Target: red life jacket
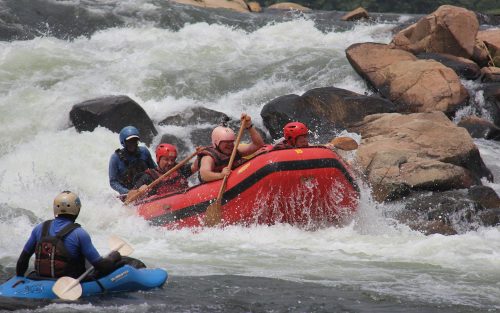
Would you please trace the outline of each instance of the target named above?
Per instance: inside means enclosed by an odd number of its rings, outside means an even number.
[[[54,236],[49,236],[49,230],[53,220],[44,221],[40,240],[37,244],[35,250],[35,270],[38,276],[57,278],[59,277],[68,276],[76,278],[85,272],[85,261],[84,257],[79,260],[73,259],[68,252],[63,241],[64,237],[80,226],[78,223],[71,223],[66,226]]]
[[[213,147],[207,147],[201,151],[197,156],[198,168],[201,168],[201,160],[204,156],[208,156],[212,157],[214,161],[214,165],[213,172],[222,172],[222,169],[228,165],[230,159],[230,155],[224,154],[217,149]],[[237,151],[233,164],[232,169],[233,169],[244,163],[246,160],[242,158],[239,152]],[[200,172],[198,175],[200,182],[203,182]]]
[[[167,177],[163,180],[157,185],[153,189],[149,194],[159,194],[161,195],[173,192],[177,192],[188,188],[188,179],[182,175],[179,169]],[[152,177],[153,181],[159,178],[163,174],[154,169],[146,169],[145,173]]]

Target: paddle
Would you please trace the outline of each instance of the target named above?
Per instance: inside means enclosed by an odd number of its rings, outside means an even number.
[[[358,148],[358,143],[353,139],[349,137],[337,137],[333,139],[325,146],[332,147],[343,150],[348,151],[354,150]]]
[[[162,175],[154,181],[148,185],[145,189],[141,190],[137,190],[135,193],[129,194],[124,202],[125,205],[127,205],[146,194],[164,179],[173,173],[190,160],[200,152],[200,148],[195,151],[191,155],[184,159],[168,171]]]
[[[89,274],[94,270],[94,267],[92,266],[80,276],[76,279],[67,276],[59,278],[56,282],[52,288],[52,290],[60,299],[73,301],[78,299],[82,294],[82,288],[80,282]],[[123,256],[127,256],[131,254],[134,250],[130,245],[120,238],[116,236],[111,236],[108,243],[112,251],[117,251]]]
[[[207,207],[204,221],[206,226],[215,226],[221,222],[221,204],[222,196],[225,191],[227,183],[228,175],[226,175],[223,179],[216,201]],[[245,123],[242,117],[241,125],[235,141],[233,150],[229,161],[228,166],[231,169],[234,161],[239,143],[241,139]]]

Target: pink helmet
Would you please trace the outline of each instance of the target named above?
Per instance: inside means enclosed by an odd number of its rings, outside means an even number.
[[[300,122],[291,122],[287,124],[284,127],[283,131],[285,139],[293,145],[295,144],[295,141],[297,137],[308,134],[308,129],[306,125]]]
[[[159,163],[160,159],[162,156],[173,157],[177,158],[177,151],[176,147],[170,144],[168,144],[162,143],[164,144],[160,144],[156,149],[156,153],[155,151],[157,163]]]
[[[219,143],[222,141],[233,141],[237,138],[234,132],[231,128],[221,126],[217,126],[212,132],[211,139],[212,137],[212,143],[214,147],[218,147]]]

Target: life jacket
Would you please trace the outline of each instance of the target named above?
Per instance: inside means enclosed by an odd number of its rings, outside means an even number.
[[[128,158],[127,159],[127,154],[130,155],[124,148],[118,149],[115,152],[123,163],[124,163],[126,170],[122,173],[118,179],[122,185],[129,189],[133,188],[135,180],[141,174],[147,169],[148,169],[148,165],[145,159],[141,158],[142,155],[139,148],[136,151],[133,155],[134,159],[130,162]]]
[[[157,185],[155,187],[151,193],[153,194],[157,194],[161,195],[186,189],[188,188],[188,179],[182,175],[179,169],[167,177],[163,180]],[[152,177],[153,181],[159,178],[163,174],[154,169],[148,169],[144,172],[151,177]]]
[[[213,147],[207,147],[201,151],[197,156],[198,168],[201,168],[201,160],[203,157],[208,155],[214,159],[214,165],[213,172],[222,172],[222,169],[228,165],[230,159],[230,155],[227,155],[221,152],[217,149]],[[233,169],[246,162],[237,150],[233,164],[232,169]],[[199,172],[198,175],[200,182],[204,182],[203,181]]]
[[[49,236],[49,230],[53,220],[48,220],[43,223],[41,237],[36,246],[35,251],[35,270],[38,276],[57,278],[59,277],[68,276],[76,278],[85,272],[85,258],[73,259],[66,249],[63,241],[64,237],[80,226],[78,223],[71,223],[67,225],[54,236]]]

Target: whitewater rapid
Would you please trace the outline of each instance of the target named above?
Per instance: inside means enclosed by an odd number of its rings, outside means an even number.
[[[78,133],[69,123],[69,112],[74,104],[104,95],[126,95],[138,102],[152,119],[160,133],[154,140],[153,147],[166,132],[188,140],[189,127],[158,126],[158,122],[189,107],[201,106],[237,117],[243,112],[249,113],[257,126],[264,128],[260,114],[262,107],[276,97],[292,93],[300,94],[312,88],[333,86],[361,93],[371,93],[346,60],[344,49],[357,42],[389,42],[392,36],[390,23],[357,24],[347,31],[319,31],[314,22],[303,16],[291,21],[268,24],[253,31],[203,22],[188,24],[176,31],[147,25],[140,27],[120,27],[101,30],[88,37],[64,40],[49,36],[22,41],[0,42],[0,200],[0,265],[12,269],[35,222],[52,217],[51,201],[60,191],[68,189],[80,194],[83,207],[78,221],[91,233],[95,245],[102,254],[107,252],[106,237],[112,233],[127,239],[136,249],[134,256],[143,260],[150,266],[164,267],[174,276],[233,275],[273,278],[359,290],[392,297],[401,301],[415,301],[438,306],[459,305],[479,309],[500,310],[500,227],[484,228],[454,236],[423,235],[387,217],[399,206],[378,204],[371,199],[367,187],[363,187],[360,209],[352,223],[343,229],[329,228],[310,231],[286,225],[242,227],[232,226],[224,229],[182,230],[169,231],[149,226],[131,207],[124,207],[116,198],[108,183],[108,159],[119,145],[118,135],[100,126],[92,132]],[[500,180],[500,144],[493,141],[476,141],[487,164]],[[18,208],[30,212],[9,215]],[[498,183],[488,183],[499,193]]]

